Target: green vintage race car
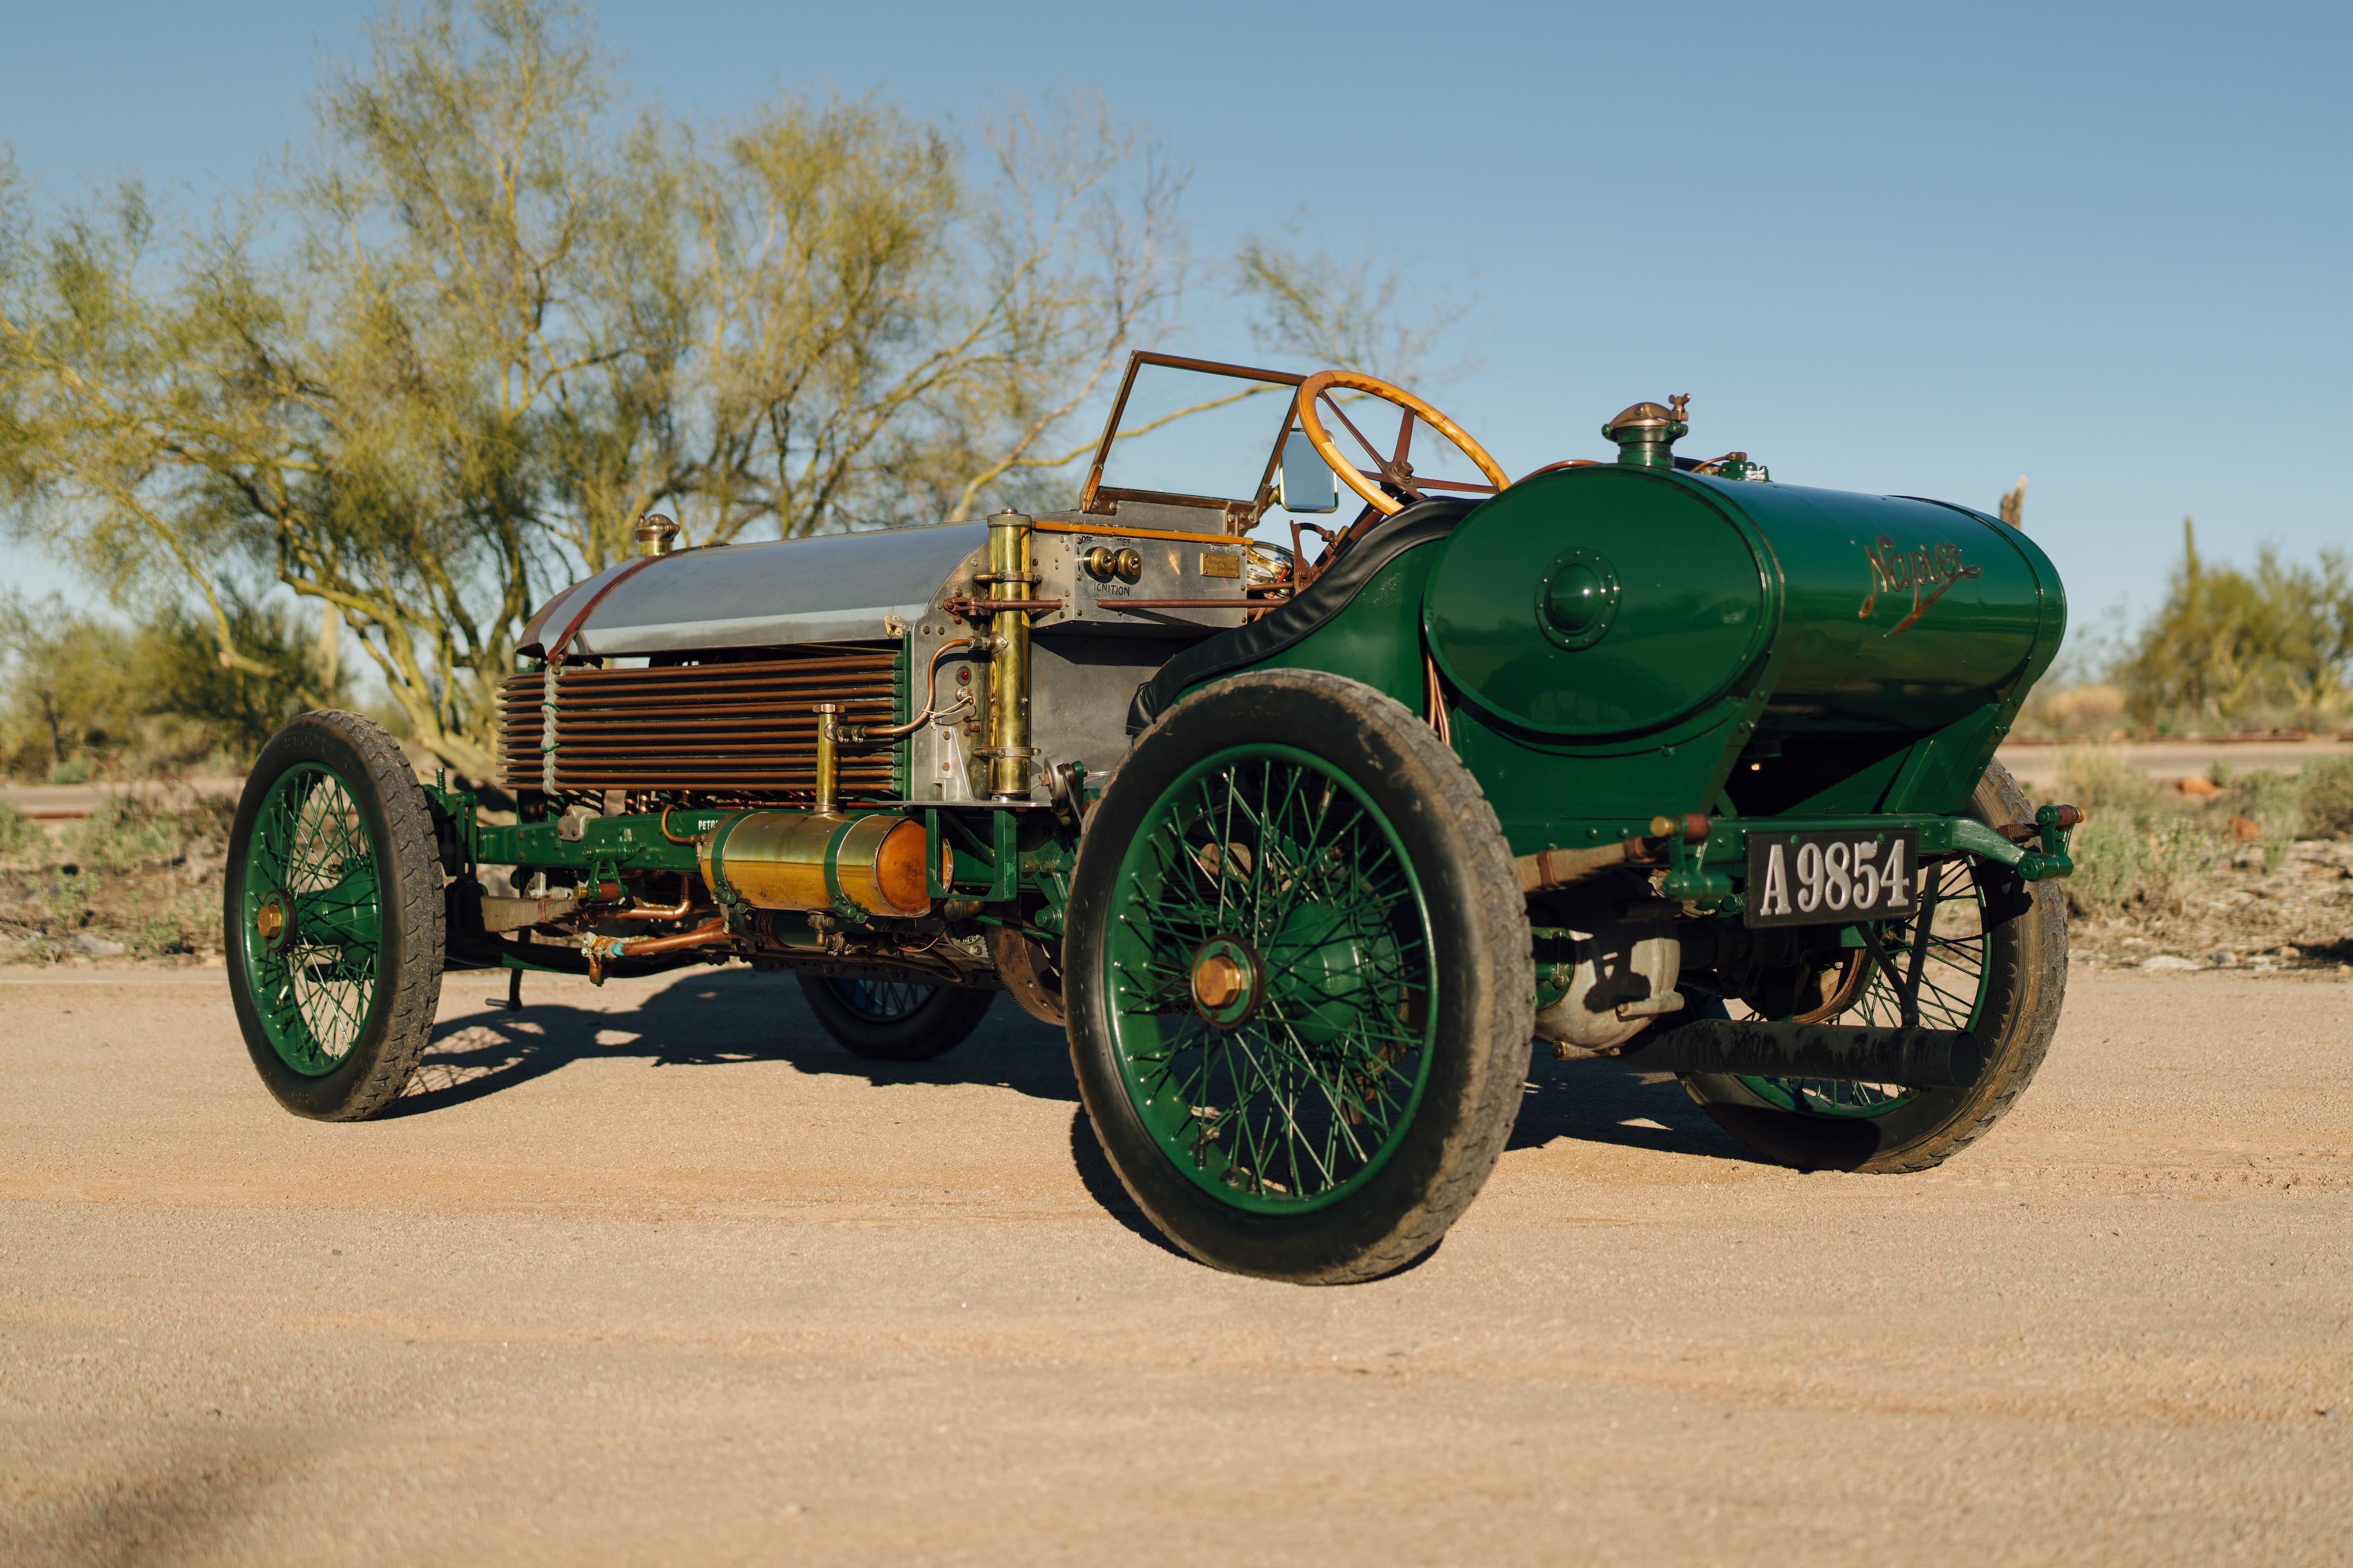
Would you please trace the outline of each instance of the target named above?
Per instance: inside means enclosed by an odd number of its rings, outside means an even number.
[[[486,823],[474,792],[418,780],[388,736],[351,713],[305,714],[269,742],[236,823],[227,897],[230,982],[254,1063],[283,1105],[322,1120],[365,1118],[400,1094],[425,1047],[448,968],[626,974],[733,960],[794,972],[818,1021],[850,1052],[900,1060],[936,1057],[966,1037],[999,993],[1068,1033],[1081,1093],[1105,1152],[1140,1205],[1184,1249],[1216,1267],[1306,1283],[1376,1278],[1433,1247],[1493,1169],[1518,1110],[1532,1043],[1672,1073],[1725,1129],[1767,1158],[1802,1167],[1915,1171],[1967,1145],[2017,1098],[2048,1048],[2063,994],[2071,807],[2031,808],[1992,754],[2064,633],[2065,600],[2052,562],[2019,531],[1963,506],[1784,485],[1738,451],[1704,463],[1674,455],[1684,404],[1637,403],[1604,426],[1617,459],[1557,463],[1512,480],[1464,430],[1405,390],[1347,372],[1303,374],[1136,354],[1073,510],[964,524],[681,551],[667,519],[640,522],[641,554],[563,590],[537,612],[503,693],[502,760],[516,821]]]

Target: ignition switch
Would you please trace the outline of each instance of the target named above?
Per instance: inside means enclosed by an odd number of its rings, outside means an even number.
[[[1140,578],[1143,563],[1140,552],[1132,548],[1115,550],[1107,546],[1096,546],[1085,552],[1082,559],[1086,571],[1098,581],[1108,581],[1115,577],[1132,583]]]

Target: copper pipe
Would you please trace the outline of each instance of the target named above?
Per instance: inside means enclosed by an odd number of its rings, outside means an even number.
[[[1451,746],[1451,725],[1444,689],[1434,662],[1434,657],[1426,650],[1425,664],[1427,703],[1426,720],[1442,742]]]
[[[911,733],[936,716],[937,704],[936,685],[939,664],[950,650],[972,646],[973,639],[967,637],[948,640],[934,651],[929,665],[926,680],[926,705],[923,711],[907,724],[885,729],[864,729],[853,731],[853,737],[860,741],[896,738]],[[973,701],[973,694],[967,690],[959,694],[958,702],[968,705]]]
[[[593,957],[630,957],[706,945],[729,939],[724,919],[716,917],[690,931],[675,935],[652,937],[620,937],[591,936],[584,939],[584,950]]]
[[[1250,609],[1273,606],[1269,601],[1255,601],[1241,597],[1220,598],[1099,599],[1095,606],[1100,610],[1121,611],[1171,608],[1216,609]]]
[[[672,920],[684,919],[696,911],[691,879],[687,873],[680,874],[681,900],[673,906],[656,906],[635,900],[628,909],[614,911],[596,910],[599,918],[615,919]]]
[[[691,931],[673,936],[650,938],[628,938],[628,955],[670,951],[707,944],[726,939],[728,934],[724,919],[714,918]]]

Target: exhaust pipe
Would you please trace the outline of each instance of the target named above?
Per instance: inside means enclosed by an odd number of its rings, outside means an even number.
[[[1894,1084],[1913,1088],[1961,1088],[1975,1083],[1983,1067],[1983,1053],[1971,1032],[1947,1029],[1858,1026],[1829,1023],[1805,1024],[1702,1018],[1653,1032],[1620,1053],[1613,1059],[1646,1070]]]

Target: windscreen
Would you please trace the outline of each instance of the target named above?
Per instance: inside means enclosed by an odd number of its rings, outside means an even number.
[[[1137,364],[1097,489],[1248,503],[1255,500],[1278,438],[1287,424],[1293,387],[1278,383],[1150,363]]]

